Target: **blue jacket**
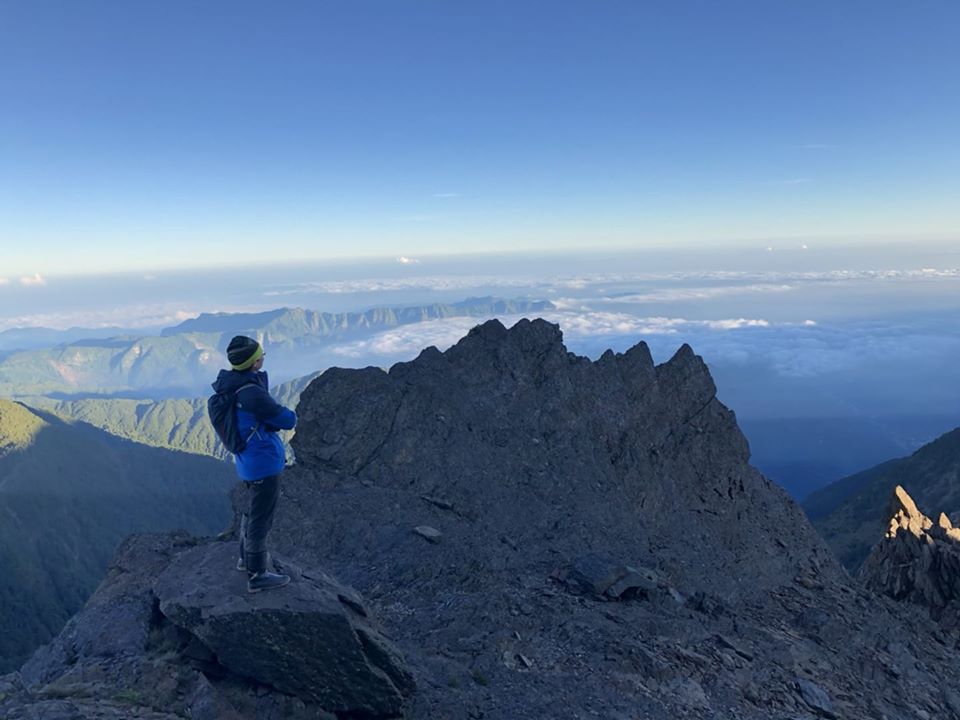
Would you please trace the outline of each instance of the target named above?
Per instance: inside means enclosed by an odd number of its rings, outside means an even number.
[[[295,413],[276,402],[269,393],[268,377],[266,372],[221,370],[213,387],[216,392],[237,392],[237,415],[240,434],[246,441],[246,448],[234,457],[239,477],[245,481],[255,481],[281,472],[285,465],[285,449],[277,432],[282,429],[289,430],[295,427],[297,418]]]

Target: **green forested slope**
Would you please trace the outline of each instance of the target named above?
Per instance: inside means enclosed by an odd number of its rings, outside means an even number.
[[[112,398],[89,398],[78,400],[56,400],[42,396],[22,397],[23,404],[53,413],[65,419],[87,423],[114,435],[148,445],[223,459],[227,454],[219,442],[207,417],[206,398],[157,400]],[[315,373],[272,387],[272,395],[282,404],[295,410],[301,392],[320,372]],[[293,433],[283,432],[282,437],[288,442]]]
[[[65,419],[84,422],[117,436],[147,445],[220,458],[226,456],[207,418],[205,398],[156,400],[113,398],[89,398],[78,400],[54,400],[49,398],[29,396],[21,399],[26,405],[51,412]]]
[[[82,423],[73,424],[9,401],[0,400],[0,623],[0,673],[16,668],[39,644],[45,643],[82,604],[99,582],[120,539],[132,532],[184,528],[199,535],[219,532],[228,524],[230,515],[227,494],[235,479],[232,466],[215,460],[132,443]]]

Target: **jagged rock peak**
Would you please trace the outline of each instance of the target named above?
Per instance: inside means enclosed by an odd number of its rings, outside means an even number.
[[[436,347],[431,346],[424,349],[413,363],[428,363],[443,358],[456,362],[464,362],[470,365],[482,364],[494,359],[510,365],[550,364],[562,361],[572,364],[590,363],[588,359],[568,352],[563,341],[563,333],[558,325],[539,318],[531,320],[524,317],[508,329],[499,319],[492,319],[474,327],[459,341],[442,354]],[[615,360],[652,371],[654,364],[648,346],[641,341],[622,354],[607,350],[597,362],[604,364]],[[702,362],[685,344],[669,363],[675,363],[680,356],[686,362],[693,361],[706,369]],[[404,373],[411,363],[398,363],[391,372]]]
[[[902,699],[938,697],[936,687],[960,673],[949,665],[885,694],[891,682],[859,663],[879,647],[899,648],[921,633],[891,613],[906,611],[852,584],[790,498],[748,465],[748,448],[731,412],[718,401],[708,369],[688,345],[656,367],[642,342],[622,355],[608,350],[594,362],[567,352],[557,326],[535,319],[507,328],[497,321],[481,325],[444,353],[434,348],[390,370],[328,370],[311,383],[298,404],[297,465],[284,477],[284,500],[271,536],[278,550],[307,565],[317,561],[368,598],[412,666],[420,688],[410,700],[411,717],[567,720],[588,716],[662,720],[724,717],[763,720],[773,717],[920,717]],[[917,654],[930,664],[937,649],[929,643]]]
[[[859,576],[869,588],[881,594],[927,607],[935,617],[943,618],[952,626],[960,615],[960,529],[955,529],[946,514],[941,513],[936,524],[921,511],[905,489],[897,485],[891,499],[891,517],[885,537],[874,548],[859,572]]]
[[[923,539],[925,535],[931,537],[935,540],[943,540],[953,542],[960,542],[960,528],[954,528],[953,523],[945,512],[940,513],[936,524],[919,509],[913,499],[903,487],[899,485],[894,490],[890,503],[891,515],[890,523],[886,538],[895,538],[900,531],[907,531],[916,538]]]
[[[894,490],[890,505],[890,523],[886,537],[893,538],[902,530],[909,532],[915,537],[919,538],[932,527],[932,522],[920,511],[912,498],[902,486],[897,485]]]
[[[313,381],[300,398],[298,431],[292,442],[301,472],[313,474],[320,485],[375,487],[393,492],[445,498],[462,518],[483,522],[485,528],[455,547],[465,561],[483,558],[498,563],[502,536],[524,542],[526,562],[544,562],[555,553],[569,554],[571,559],[592,550],[617,548],[617,562],[642,567],[656,544],[667,548],[658,553],[661,565],[673,565],[675,574],[700,577],[699,561],[688,550],[691,532],[713,550],[715,566],[725,568],[716,583],[738,593],[751,591],[742,574],[763,575],[763,583],[780,581],[774,566],[794,560],[770,558],[760,537],[774,544],[787,526],[798,555],[824,549],[793,506],[747,465],[749,449],[732,413],[716,399],[716,388],[704,361],[686,344],[668,361],[656,366],[642,341],[624,353],[605,352],[595,362],[567,351],[559,326],[541,319],[523,320],[508,328],[495,319],[477,326],[445,352],[429,347],[415,360],[395,365],[387,373],[373,367],[361,370],[330,369]],[[419,500],[410,508],[412,527],[431,524],[449,538],[448,530],[417,518]],[[837,570],[828,562],[824,572]]]

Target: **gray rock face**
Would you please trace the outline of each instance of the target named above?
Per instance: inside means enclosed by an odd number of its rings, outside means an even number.
[[[710,585],[735,594],[747,590],[738,579],[746,573],[761,583],[795,573],[796,558],[814,553],[823,556],[822,572],[840,571],[794,505],[747,463],[749,450],[731,412],[716,399],[716,389],[702,360],[684,345],[670,361],[656,368],[643,342],[621,356],[608,351],[597,362],[566,352],[558,326],[542,321],[521,321],[510,330],[493,320],[478,327],[445,353],[427,347],[414,362],[396,364],[390,371],[329,369],[306,389],[300,402],[297,438],[293,443],[301,470],[323,487],[363,486],[349,500],[368,503],[369,520],[358,506],[341,514],[346,555],[365,551],[356,545],[382,542],[408,516],[407,527],[430,526],[456,541],[455,556],[486,565],[504,564],[510,543],[527,548],[517,558],[569,559],[600,550],[631,566],[667,565],[675,581],[710,577]],[[771,546],[783,526],[791,526],[791,553]],[[304,546],[327,558],[327,548],[312,533]],[[431,509],[420,497],[443,497],[452,510]],[[688,550],[709,541],[709,565]],[[400,503],[385,518],[382,509],[388,503]]]
[[[305,574],[289,564],[281,567],[293,577],[293,582],[281,591],[251,594],[245,592],[246,576],[230,570],[237,549],[231,542],[196,547],[178,556],[166,569],[155,584],[160,612],[176,625],[197,637],[216,657],[218,663],[240,677],[250,678],[287,694],[304,699],[332,712],[362,714],[373,717],[399,715],[405,694],[413,690],[413,682],[397,652],[373,628],[358,603],[340,601],[352,592],[321,574]]]
[[[866,585],[875,591],[899,600],[909,601],[929,608],[935,617],[942,617],[947,609],[952,610],[944,615],[948,620],[958,616],[960,607],[960,529],[954,528],[949,518],[941,512],[937,524],[922,513],[903,487],[896,486],[891,500],[889,528],[884,538],[876,545],[858,574]]]
[[[945,645],[915,640],[935,632],[930,620],[852,584],[791,500],[748,465],[748,447],[731,414],[718,400],[706,366],[687,346],[663,365],[655,365],[643,343],[622,354],[606,353],[595,362],[567,353],[556,325],[525,320],[508,330],[495,321],[478,327],[445,353],[429,347],[415,360],[389,369],[329,370],[312,383],[302,396],[294,445],[299,465],[287,474],[272,543],[304,565],[319,565],[361,591],[411,664],[419,689],[409,700],[411,718],[572,719],[591,717],[761,719],[834,715],[847,719],[935,717],[943,705],[939,688],[960,681],[960,671]],[[432,545],[410,529],[425,525],[442,533],[442,542]],[[616,599],[621,580],[634,587]]]

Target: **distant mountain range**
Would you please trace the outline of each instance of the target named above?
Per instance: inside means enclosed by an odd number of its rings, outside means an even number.
[[[18,403],[0,399],[0,627],[0,674],[18,666],[37,646],[51,639],[97,586],[119,541],[129,533],[184,528],[203,535],[219,532],[230,523],[228,492],[235,481],[233,467],[215,460],[132,443],[82,423],[69,423],[48,413],[32,410]]]
[[[0,396],[16,397],[43,395],[72,399],[91,394],[160,397],[193,397],[203,394],[219,368],[225,364],[223,352],[231,337],[243,333],[259,339],[270,354],[270,368],[277,378],[299,377],[326,366],[330,358],[323,353],[334,340],[354,339],[400,325],[451,317],[478,317],[541,312],[554,307],[547,301],[513,301],[484,296],[455,303],[402,308],[375,308],[362,312],[326,313],[298,308],[284,308],[262,313],[244,314],[210,313],[163,330],[159,336],[120,335],[115,337],[75,339],[52,348],[14,352],[0,359]]]
[[[853,572],[863,563],[873,546],[883,535],[890,517],[889,504],[892,491],[898,485],[903,486],[921,508],[931,508],[953,515],[960,510],[960,427],[928,443],[908,457],[888,461],[840,480],[810,495],[802,505],[810,519],[847,569]]]
[[[143,330],[138,331],[119,327],[111,327],[91,328],[75,327],[63,330],[41,327],[17,327],[0,332],[0,352],[5,352],[40,349],[53,347],[60,344],[75,342],[79,340],[100,339],[125,335],[144,334]]]

